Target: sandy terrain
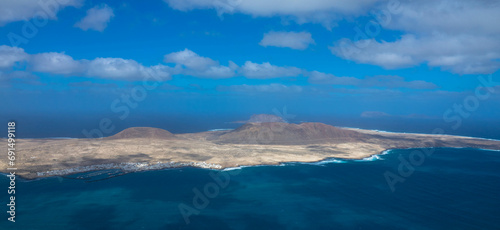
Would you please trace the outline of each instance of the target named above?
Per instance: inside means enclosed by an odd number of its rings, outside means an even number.
[[[361,159],[381,152],[388,149],[427,147],[467,147],[500,150],[500,141],[443,135],[387,133],[365,130],[342,128],[342,130],[351,130],[364,134],[358,141],[351,139],[344,141],[331,141],[325,140],[320,143],[287,145],[250,143],[244,144],[221,143],[216,141],[218,136],[227,135],[231,131],[220,131],[186,134],[164,135],[159,138],[152,136],[145,138],[130,137],[130,135],[119,138],[85,139],[18,139],[16,145],[16,160],[17,174],[25,178],[34,178],[67,173],[60,171],[54,174],[55,170],[64,170],[79,167],[105,164],[134,163],[144,163],[148,165],[170,162],[205,162],[211,165],[202,165],[203,167],[216,168],[233,167],[243,165],[276,164],[283,162],[312,162],[330,158]],[[1,172],[7,172],[7,157],[1,157],[0,162]]]

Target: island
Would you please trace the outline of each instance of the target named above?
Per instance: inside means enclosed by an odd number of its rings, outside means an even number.
[[[261,122],[257,119],[252,119],[235,129],[179,134],[175,134],[163,129],[147,127],[135,127],[126,129],[112,136],[102,138],[60,139],[17,139],[16,146],[17,175],[29,179],[53,176],[62,176],[77,173],[109,169],[117,169],[127,172],[183,167],[189,166],[216,169],[222,169],[241,166],[262,165],[274,165],[286,162],[315,162],[330,158],[341,159],[361,159],[375,155],[389,149],[444,147],[489,149],[500,150],[500,141],[468,137],[445,135],[397,133],[349,128],[341,128],[321,123],[311,122],[295,124],[276,119],[276,122]],[[0,158],[1,172],[7,172],[7,159]],[[267,115],[265,121],[270,119]]]

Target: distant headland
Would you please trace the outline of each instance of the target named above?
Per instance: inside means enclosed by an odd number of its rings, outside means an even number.
[[[251,116],[249,120],[243,121],[236,121],[232,123],[255,123],[274,122],[279,122],[286,123],[287,121],[281,117],[279,116],[268,114],[255,114]]]

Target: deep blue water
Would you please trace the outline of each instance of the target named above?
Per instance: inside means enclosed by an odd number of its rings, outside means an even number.
[[[414,157],[413,163],[418,163],[411,175],[404,175],[405,182],[396,183],[392,192],[384,176],[388,171],[400,176],[398,169],[402,159],[409,159],[410,155],[417,156],[413,150],[396,150],[373,161],[352,161],[319,165],[291,164],[284,166],[269,166],[249,167],[218,174],[230,177],[226,187],[223,179],[221,185],[214,187],[214,179],[209,175],[218,171],[193,168],[176,169],[134,173],[95,182],[61,178],[56,177],[32,181],[17,181],[17,213],[16,224],[8,223],[5,204],[0,229],[36,229],[40,230],[79,229],[257,229],[482,229],[500,229],[500,152],[470,149],[444,149],[437,149],[430,155],[423,158]],[[196,215],[191,215],[187,225],[179,210],[179,204],[196,209],[193,200],[195,196],[194,188],[204,194],[204,187],[208,188],[209,199],[199,201]],[[0,185],[7,187],[7,179],[4,175],[0,179]],[[6,192],[2,192],[2,202],[7,201]],[[411,171],[403,169],[403,174]]]

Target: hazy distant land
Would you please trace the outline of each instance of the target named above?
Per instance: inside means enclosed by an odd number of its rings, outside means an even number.
[[[113,136],[99,139],[17,139],[16,145],[17,151],[17,174],[26,178],[34,178],[113,168],[118,168],[127,171],[147,170],[188,166],[220,169],[245,165],[272,165],[284,162],[314,162],[328,158],[361,159],[389,149],[432,147],[465,147],[500,150],[500,141],[466,137],[443,135],[390,133],[348,128],[339,128],[320,123],[311,123],[293,124],[281,122],[257,122],[245,124],[234,130],[199,132],[201,133],[174,134],[162,129],[143,127],[129,128]],[[6,158],[0,158],[1,170],[8,169]]]

